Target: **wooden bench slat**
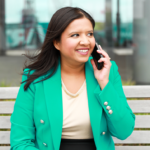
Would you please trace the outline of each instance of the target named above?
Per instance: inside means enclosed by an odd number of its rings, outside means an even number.
[[[147,85],[141,86],[136,85],[134,86],[123,86],[124,91],[127,98],[145,98],[150,97],[150,86],[145,86]],[[0,99],[16,99],[19,88],[20,87],[0,87]]]
[[[150,150],[150,146],[115,146],[115,150]],[[10,146],[0,146],[0,150],[10,150]]]
[[[14,106],[15,101],[0,101],[0,114],[12,114]]]
[[[11,128],[10,117],[11,116],[0,116],[0,129],[10,129]]]
[[[129,137],[125,140],[120,140],[114,137],[113,138],[115,143],[118,144],[140,144],[138,143],[143,144],[150,144],[150,130],[146,130],[142,131],[133,131],[133,132],[130,137]],[[10,131],[0,131],[0,144],[10,144]]]
[[[115,150],[150,150],[150,146],[115,146]]]
[[[135,128],[150,128],[150,115],[136,115],[135,126]]]
[[[140,86],[136,85],[134,86],[123,86],[124,94],[125,92],[126,97],[131,98],[145,98],[149,97],[150,99],[150,86],[148,85],[142,85]]]
[[[150,100],[129,100],[127,101],[129,105],[134,113],[150,113]]]
[[[10,131],[0,131],[0,144],[10,144]]]
[[[128,100],[128,103],[134,113],[150,113],[150,100]],[[0,101],[0,114],[11,114],[13,111],[13,109],[15,101]]]
[[[0,99],[16,99],[19,89],[19,87],[0,87]]]
[[[0,150],[10,150],[10,146],[0,146]]]
[[[140,130],[138,131],[134,130],[132,134],[131,133],[131,137],[130,135],[126,140],[120,140],[114,137],[113,138],[115,143],[118,144],[139,144],[137,143],[144,144],[150,144],[150,130]]]
[[[150,128],[150,115],[136,115],[135,126],[135,128]],[[11,125],[10,120],[10,116],[0,116],[0,129],[10,129]]]

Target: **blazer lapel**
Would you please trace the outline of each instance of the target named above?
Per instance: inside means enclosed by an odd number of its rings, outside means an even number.
[[[60,141],[61,143],[61,138],[63,122],[63,116],[62,99],[61,81],[61,72],[60,61],[59,64],[55,73],[52,77],[48,79],[43,81],[44,90],[45,94],[46,102],[49,118],[50,126],[52,134],[53,143],[54,145],[54,149],[57,150],[59,149]]]
[[[98,85],[99,86],[96,79],[95,80],[93,69],[91,63],[90,65],[90,61],[88,61],[87,63],[86,61],[85,68],[86,82],[87,88],[88,102],[89,108],[90,120],[93,133],[94,139],[94,140],[98,140],[99,139],[100,129],[100,124],[102,112],[102,107],[99,103],[94,93],[94,92]]]

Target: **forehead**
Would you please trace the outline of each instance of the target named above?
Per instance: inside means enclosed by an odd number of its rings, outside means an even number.
[[[68,32],[82,30],[93,30],[93,28],[92,24],[90,20],[86,18],[79,18],[81,19],[76,19],[71,22],[67,27],[65,30],[65,32]]]

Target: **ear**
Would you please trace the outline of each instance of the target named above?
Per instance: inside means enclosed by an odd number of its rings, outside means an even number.
[[[53,44],[56,49],[59,50],[60,50],[60,42],[59,42],[55,40],[53,40]]]

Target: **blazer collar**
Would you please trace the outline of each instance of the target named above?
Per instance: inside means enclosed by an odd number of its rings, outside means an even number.
[[[45,94],[46,102],[48,113],[50,125],[51,133],[52,131],[52,136],[54,147],[55,150],[59,150],[61,139],[63,124],[63,108],[62,97],[61,78],[61,69],[60,60],[56,71],[54,75],[48,79],[43,81],[44,90]],[[88,98],[88,102],[90,118],[92,128],[94,139],[98,139],[100,127],[100,121],[102,112],[102,108],[98,102],[94,93],[94,91],[98,85],[98,84],[94,76],[93,69],[90,63],[90,61],[89,61],[85,63],[85,71],[87,90]]]

